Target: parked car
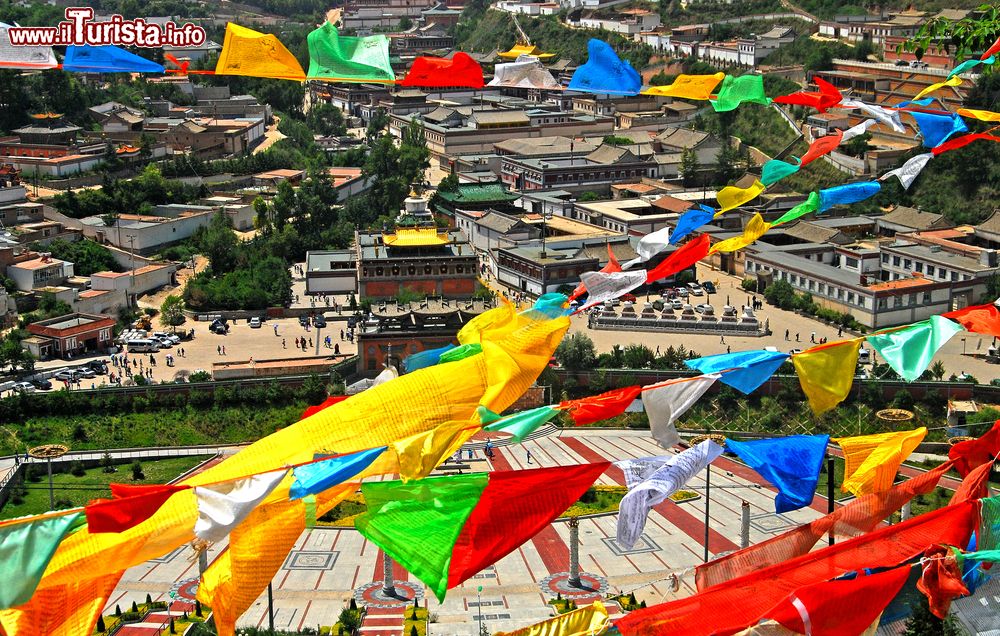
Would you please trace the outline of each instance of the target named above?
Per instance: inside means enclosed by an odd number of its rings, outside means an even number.
[[[52,387],[52,383],[47,379],[35,379],[30,382],[36,389],[41,390],[50,390]]]
[[[129,353],[154,353],[160,350],[160,342],[157,340],[149,338],[143,339],[132,339],[125,342]]]
[[[90,379],[96,377],[96,372],[88,366],[82,366],[75,369],[74,371],[77,375],[79,377]]]
[[[77,374],[73,370],[67,369],[63,369],[56,372],[53,376],[56,380],[63,381],[75,381],[77,378]]]
[[[87,362],[85,366],[90,369],[94,372],[99,375],[106,375],[108,372],[107,365],[107,361],[103,360],[92,360]]]
[[[262,325],[261,317],[254,316],[249,319],[249,324],[250,328],[260,329]]]
[[[713,305],[703,303],[695,306],[695,309],[697,312],[707,316],[714,315],[714,309]]]
[[[318,329],[327,327],[327,323],[325,317],[321,315],[318,315],[313,318],[313,326]]]
[[[683,309],[684,303],[676,298],[672,300],[671,299],[670,304],[671,308],[678,311]]]
[[[789,352],[790,355],[796,355],[802,353],[802,350],[797,348],[793,349],[792,348]]]
[[[158,331],[151,334],[155,337],[162,340],[164,339],[168,340],[174,344],[179,344],[181,341],[181,337],[176,334],[165,332]]]
[[[691,282],[693,283],[688,283],[689,293],[694,296],[704,296],[704,291],[698,283]]]
[[[689,294],[688,290],[684,287],[680,287],[676,289],[676,293],[678,297],[683,298],[688,298]]]
[[[871,362],[871,358],[870,351],[866,349],[860,348],[858,354],[858,364],[868,364]]]
[[[18,382],[13,385],[12,391],[19,393],[34,393],[36,390],[32,384],[28,382]]]
[[[155,341],[159,345],[161,349],[167,349],[172,348],[175,343],[169,338],[159,337],[154,336],[150,338]]]
[[[224,320],[220,319],[216,319],[209,325],[209,330],[213,333],[221,335],[225,335],[228,331],[229,327],[228,323]]]
[[[303,328],[309,325],[309,317],[305,315],[299,315],[298,320],[299,323]]]
[[[708,281],[701,283],[701,287],[704,289],[706,293],[713,294],[717,293],[716,289],[713,283]]]

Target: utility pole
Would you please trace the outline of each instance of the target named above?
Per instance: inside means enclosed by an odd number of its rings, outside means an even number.
[[[133,296],[135,295],[135,251],[134,247],[135,235],[131,234],[127,234],[126,237],[130,244],[131,272],[131,285],[130,285]]]
[[[580,578],[579,555],[579,519],[576,517],[571,517],[568,523],[570,531],[569,558],[569,572],[568,585],[578,588],[582,587]]]
[[[744,500],[741,506],[741,526],[740,543],[741,549],[749,548],[750,542],[750,503]]]

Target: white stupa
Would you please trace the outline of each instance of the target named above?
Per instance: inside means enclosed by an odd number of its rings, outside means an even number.
[[[428,199],[411,190],[410,194],[404,201],[404,206],[396,220],[396,223],[402,225],[434,225],[434,218],[428,206]]]

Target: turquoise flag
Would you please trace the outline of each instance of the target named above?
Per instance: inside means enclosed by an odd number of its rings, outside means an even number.
[[[438,364],[442,356],[449,351],[456,348],[455,345],[448,344],[442,347],[423,351],[412,354],[403,360],[404,369],[408,373]]]
[[[778,181],[799,171],[800,167],[800,159],[793,158],[795,164],[782,161],[777,159],[773,159],[765,163],[762,169],[761,181],[766,187]]]
[[[908,381],[915,381],[927,369],[935,353],[955,334],[964,330],[961,325],[941,316],[933,316],[929,319],[914,324],[908,327],[887,333],[868,336],[866,339],[872,346],[899,375]]]
[[[687,366],[704,374],[722,373],[721,381],[746,394],[751,393],[771,377],[789,356],[788,353],[758,350],[714,355],[685,361]]]
[[[524,411],[496,420],[484,427],[484,430],[493,432],[500,431],[511,434],[513,441],[520,442],[556,415],[558,411],[548,406],[543,406],[537,408]],[[484,423],[496,415],[489,412],[483,407],[479,407],[481,419]]]
[[[59,544],[67,533],[83,521],[81,512],[66,515],[0,527],[0,571],[3,583],[0,587],[0,609],[5,609],[26,603],[30,600]]]

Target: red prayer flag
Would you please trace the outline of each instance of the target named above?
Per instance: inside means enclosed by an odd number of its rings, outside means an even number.
[[[188,489],[188,486],[161,485],[141,485],[111,484],[114,499],[108,500],[100,499],[93,501],[84,508],[90,533],[122,532],[139,524],[149,518],[176,492]]]
[[[843,132],[838,130],[836,133],[819,138],[814,141],[801,159],[800,167],[804,166],[820,157],[830,153],[840,145],[843,136]]]
[[[611,466],[609,462],[554,467],[524,471],[507,471],[490,473],[489,480],[476,506],[466,521],[453,547],[448,577],[448,589],[457,586],[508,554],[530,538],[539,533],[586,492],[601,474]]]
[[[1000,142],[1000,137],[995,136],[985,133],[973,133],[960,136],[954,137],[943,143],[931,149],[931,153],[936,156],[948,151],[959,149],[977,140],[984,140]]]
[[[621,414],[638,397],[642,390],[642,386],[633,386],[614,390],[595,396],[561,402],[559,407],[568,411],[577,425],[589,424]]]
[[[865,575],[860,572],[854,578],[827,581],[799,588],[771,610],[765,613],[765,617],[774,620],[795,633],[816,636],[842,636],[862,633],[872,625],[890,602],[899,593],[909,576],[910,566],[903,566],[877,574]]]
[[[981,57],[980,59],[984,61],[994,54],[1000,53],[1000,38],[998,38]]]
[[[836,87],[816,75],[813,80],[819,88],[819,92],[800,91],[789,95],[779,96],[773,99],[773,103],[814,107],[821,113],[841,102],[842,94]]]
[[[988,304],[971,306],[942,314],[942,316],[959,323],[964,327],[966,331],[995,336],[1000,336],[1000,307],[992,303]]]
[[[937,544],[927,548],[924,554],[921,576],[916,585],[917,589],[928,597],[930,612],[942,620],[947,617],[952,600],[961,596],[968,595],[969,591],[962,581],[962,568],[957,559],[955,549],[943,545]]]
[[[433,88],[450,87],[481,88],[485,85],[481,66],[467,54],[462,52],[456,52],[452,59],[420,56],[416,58],[404,79],[400,82],[402,86],[415,87],[429,87]]]
[[[702,234],[697,238],[689,241],[671,254],[653,269],[648,271],[646,283],[651,283],[668,277],[692,266],[708,255],[711,243],[710,237],[706,234]]]
[[[608,263],[599,271],[602,273],[622,272],[621,267],[612,250],[610,244],[607,244],[607,250],[609,257]],[[585,285],[581,282],[577,286],[567,300],[571,301],[574,300],[585,293],[586,289]]]
[[[300,419],[304,419],[333,405],[346,400],[349,396],[343,395],[345,396],[331,396],[318,405],[307,407],[300,418]]]
[[[1000,420],[998,420],[990,430],[977,439],[962,441],[951,447],[949,451],[949,458],[953,460],[955,469],[961,475],[965,477],[978,466],[987,463],[991,464],[1000,452]]]

